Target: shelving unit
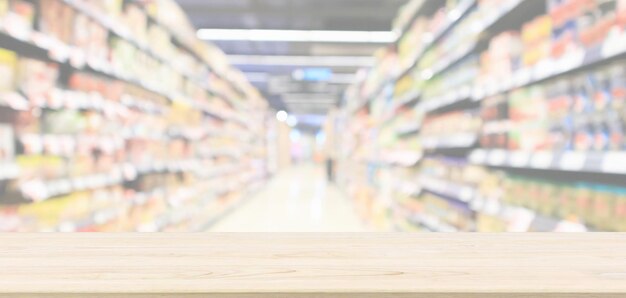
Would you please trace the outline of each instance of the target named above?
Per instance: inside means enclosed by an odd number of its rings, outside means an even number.
[[[207,222],[237,205],[252,187],[267,177],[265,136],[267,105],[257,90],[225,62],[225,57],[217,48],[197,39],[184,14],[174,1],[151,2],[58,0],[0,0],[0,70],[3,74],[0,91],[0,231],[194,231],[206,228]]]
[[[445,2],[428,2],[410,5],[412,16],[402,11],[403,19],[413,22],[400,27],[402,34],[396,43],[376,54],[379,62],[346,91],[342,131],[354,134],[344,140],[341,164],[343,186],[354,199],[363,217],[379,230],[476,231],[625,231],[626,186],[623,182],[626,171],[626,73],[622,72],[626,49],[626,6],[617,0],[601,4],[572,0],[563,1],[541,0],[476,1],[460,0]],[[388,148],[403,148],[419,153],[424,157],[410,167],[380,167],[376,161],[379,152],[390,152]],[[414,185],[422,191],[406,193],[406,184]],[[365,166],[357,162],[362,156],[370,156]]]

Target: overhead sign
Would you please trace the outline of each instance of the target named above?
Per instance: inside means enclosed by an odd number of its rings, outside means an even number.
[[[317,82],[324,81],[329,81],[332,79],[333,73],[330,68],[305,68],[294,71],[293,76],[294,79],[300,81],[313,81]]]

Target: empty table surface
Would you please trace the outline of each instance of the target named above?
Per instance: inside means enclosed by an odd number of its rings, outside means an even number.
[[[209,234],[0,234],[0,297],[230,297],[234,298],[277,297],[311,298],[328,297],[611,297],[626,297],[626,234],[615,233],[575,234],[387,234],[372,233],[352,234],[243,234]]]

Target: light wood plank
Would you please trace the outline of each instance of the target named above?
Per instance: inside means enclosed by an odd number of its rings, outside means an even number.
[[[302,298],[337,297],[341,298],[372,297],[414,298],[429,297],[626,297],[626,234],[613,233],[583,234],[248,234],[0,234],[0,297],[93,297],[110,298],[127,297],[140,298],[149,297]]]

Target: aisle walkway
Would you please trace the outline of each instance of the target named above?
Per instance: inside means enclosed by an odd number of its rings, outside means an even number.
[[[211,232],[359,232],[366,231],[355,212],[352,204],[344,194],[335,186],[326,182],[322,167],[311,164],[307,164],[293,167],[280,173],[272,179],[266,187],[230,215],[223,219],[210,229]]]

